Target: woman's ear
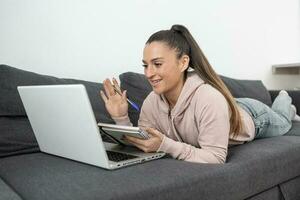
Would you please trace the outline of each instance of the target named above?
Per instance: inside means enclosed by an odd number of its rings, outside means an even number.
[[[181,72],[183,72],[189,67],[189,63],[190,59],[188,55],[183,55],[181,58]]]

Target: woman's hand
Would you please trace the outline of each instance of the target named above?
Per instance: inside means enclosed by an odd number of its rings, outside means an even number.
[[[115,90],[114,87],[121,93],[120,87],[119,86],[116,80],[113,77],[113,85],[109,79],[105,79],[103,82],[104,89],[105,91],[105,95],[103,91],[100,91],[100,94],[102,98],[105,103],[105,106],[108,112],[111,116],[112,117],[119,117],[126,116],[128,113],[128,106],[126,94],[126,91],[123,91],[122,95],[118,94]]]
[[[159,148],[162,142],[163,138],[163,134],[161,133],[157,130],[153,128],[149,128],[145,131],[147,131],[150,137],[150,138],[145,140],[134,137],[129,136],[125,136],[125,140],[130,143],[134,145],[143,151],[147,153],[152,152],[156,152]]]

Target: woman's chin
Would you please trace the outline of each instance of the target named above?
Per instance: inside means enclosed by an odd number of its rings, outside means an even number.
[[[156,94],[161,95],[163,92],[164,91],[159,88],[153,87],[152,88],[153,90]]]

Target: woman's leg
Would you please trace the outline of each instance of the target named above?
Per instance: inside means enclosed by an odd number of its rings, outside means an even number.
[[[283,135],[289,131],[292,126],[291,117],[291,98],[286,91],[282,90],[275,99],[272,105],[271,109],[267,109],[268,116],[269,118],[269,122],[268,126],[264,127],[262,127],[261,134],[258,134],[256,138],[271,137],[276,136]]]
[[[286,119],[287,121],[291,121],[291,102],[292,102],[291,98],[285,90],[281,90],[278,95],[275,99],[272,105],[272,110],[278,114],[279,115]]]
[[[287,93],[281,92],[276,98],[273,103],[272,108],[269,107],[263,103],[254,99],[246,98],[241,98],[237,99],[237,102],[242,105],[245,110],[249,112],[253,119],[255,126],[256,130],[256,134],[255,138],[259,138],[272,137],[282,135],[289,131],[291,127],[290,111],[291,99]]]
[[[296,109],[295,105],[292,104],[291,107],[291,120],[294,121],[300,122],[300,117],[297,113],[297,109]]]

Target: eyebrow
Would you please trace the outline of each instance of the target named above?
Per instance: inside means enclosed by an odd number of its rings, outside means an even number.
[[[149,62],[153,62],[164,58],[162,57],[158,57],[153,59]],[[142,60],[143,63],[148,63],[144,60]]]

